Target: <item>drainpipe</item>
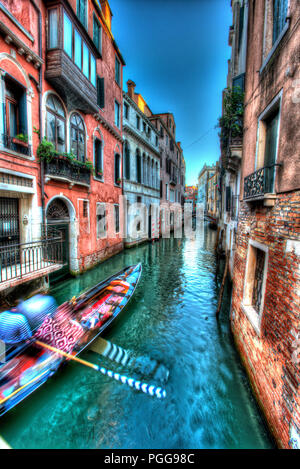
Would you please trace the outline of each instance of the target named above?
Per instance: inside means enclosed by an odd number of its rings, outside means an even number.
[[[30,2],[33,6],[37,13],[38,17],[38,53],[41,58],[42,56],[42,16],[40,8],[36,4],[35,0],[30,0]],[[41,194],[42,216],[42,225],[45,234],[45,225],[46,227],[45,218],[45,203],[44,180],[44,164],[42,160],[40,163]],[[41,136],[42,128],[42,71],[43,73],[42,67],[42,63],[39,69],[39,83],[37,87],[39,94],[39,137],[40,143],[42,138]]]

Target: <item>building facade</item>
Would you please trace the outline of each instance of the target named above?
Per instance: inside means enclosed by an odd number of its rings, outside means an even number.
[[[158,132],[145,113],[147,105],[141,94],[135,92],[135,83],[130,80],[127,83],[128,89],[127,93],[123,93],[123,127],[124,149],[123,168],[124,166],[123,179],[124,195],[126,198],[126,228],[125,247],[131,247],[144,241],[154,239],[159,237],[159,216],[160,194],[160,160]],[[143,206],[136,205],[143,204]]]
[[[300,151],[299,128],[300,115],[299,98],[299,10],[297,2],[285,0],[253,0],[248,2],[248,44],[245,81],[245,105],[239,217],[233,275],[233,290],[231,316],[232,331],[255,394],[278,445],[283,448],[300,448],[300,413],[299,328],[300,324],[299,271],[300,241],[299,237],[300,191]]]
[[[221,193],[219,227],[222,232],[222,248],[229,256],[229,273],[232,278],[234,256],[236,248],[236,240],[239,205],[239,199],[242,155],[243,143],[243,110],[247,44],[248,12],[248,3],[244,0],[233,0],[231,4],[232,9],[233,23],[229,30],[229,38],[228,42],[231,47],[231,57],[228,63],[227,86],[223,91],[222,112],[222,116],[219,122],[221,127],[220,138],[220,147],[221,151],[220,164],[220,173],[219,184]]]
[[[99,2],[91,0],[68,1],[64,0],[42,1],[27,0],[12,2],[7,0],[0,4],[0,37],[1,101],[5,109],[0,121],[2,137],[0,150],[1,164],[1,246],[7,246],[12,236],[17,252],[17,259],[4,250],[1,262],[12,265],[18,278],[16,264],[23,266],[28,262],[24,257],[24,243],[38,241],[45,237],[56,236],[63,240],[58,266],[60,274],[69,271],[76,273],[83,271],[122,249],[123,241],[120,235],[105,237],[109,216],[105,209],[108,203],[116,207],[112,218],[119,230],[119,197],[122,193],[122,68],[125,63],[119,51],[111,31],[111,12],[107,0]],[[28,276],[21,276],[23,282],[31,280],[36,272]],[[38,277],[49,274],[40,267]],[[17,279],[10,279],[9,287],[15,286]]]
[[[185,186],[184,198],[184,202],[192,205],[192,212],[194,216],[196,213],[196,209],[197,197],[198,193],[197,186]]]
[[[173,231],[176,223],[181,224],[182,220],[179,215],[182,205],[184,192],[185,176],[185,166],[182,149],[180,142],[176,142],[176,129],[175,120],[173,114],[169,113],[154,114],[150,113],[149,118],[159,135],[160,167],[160,201],[161,207],[160,228],[161,234],[167,236],[170,231]]]

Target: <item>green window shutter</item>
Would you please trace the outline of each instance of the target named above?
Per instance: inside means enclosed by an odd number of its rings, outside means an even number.
[[[104,78],[102,78],[98,76],[97,79],[97,104],[102,110],[105,106],[105,97],[104,82]]]

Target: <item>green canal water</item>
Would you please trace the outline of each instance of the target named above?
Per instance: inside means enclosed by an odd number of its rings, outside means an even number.
[[[127,250],[79,277],[67,280],[51,289],[59,304],[128,265],[142,262],[143,268],[142,276],[133,298],[119,320],[106,336],[109,340],[144,357],[150,357],[164,364],[170,370],[169,378],[166,384],[167,399],[159,400],[133,390],[76,363],[69,363],[65,366],[41,388],[0,420],[0,433],[13,448],[103,448],[107,449],[126,448],[165,449],[222,448],[269,448],[273,445],[253,397],[233,344],[229,324],[230,286],[226,285],[222,310],[218,323],[215,317],[221,274],[216,278],[216,259],[213,251],[216,232],[206,229],[204,244],[199,240],[181,240],[173,238]],[[137,377],[132,371],[87,351],[82,356],[130,376]]]

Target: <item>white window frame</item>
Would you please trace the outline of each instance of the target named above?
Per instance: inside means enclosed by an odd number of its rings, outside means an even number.
[[[264,308],[266,288],[267,276],[268,272],[269,254],[269,247],[255,240],[251,239],[249,241],[247,253],[246,268],[244,280],[243,293],[243,299],[241,305],[243,310],[257,334],[260,336],[261,334],[261,326]],[[250,296],[252,297],[253,292],[253,288],[249,287],[249,279],[250,275],[255,275],[256,263],[255,264],[253,273],[253,263],[251,262],[253,257],[252,252],[251,252],[253,248],[261,250],[265,252],[264,268],[263,277],[262,294],[262,298],[259,313],[255,310],[251,303]]]
[[[96,230],[97,240],[103,239],[107,238],[107,223],[106,204],[103,202],[97,202],[96,207]],[[105,232],[100,233],[100,231],[98,225],[98,221],[97,216],[101,213],[98,213],[100,208],[102,213],[103,209],[103,206],[104,208],[104,212],[105,228]]]

